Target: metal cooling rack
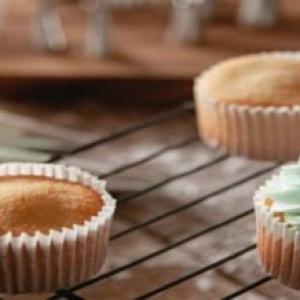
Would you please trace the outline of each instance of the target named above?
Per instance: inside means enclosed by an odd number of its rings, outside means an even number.
[[[176,248],[196,239],[200,239],[203,235],[208,235],[219,229],[229,225],[250,215],[253,213],[253,209],[247,209],[240,213],[219,222],[197,232],[187,234],[186,236],[144,256],[138,257],[130,262],[70,288],[62,290],[57,290],[49,300],[60,299],[65,299],[74,300],[85,299],[75,294],[80,290],[106,280],[110,280],[115,276],[136,266],[141,265],[151,260]],[[189,101],[183,103],[177,107],[159,114],[135,124],[120,130],[110,135],[90,141],[63,153],[55,154],[46,162],[57,162],[63,159],[104,144],[108,144],[113,141],[123,137],[154,126],[181,115],[194,113],[193,103]],[[199,204],[225,192],[247,183],[254,179],[279,167],[280,163],[274,163],[269,166],[212,191],[190,202],[178,206],[155,216],[129,228],[119,232],[111,236],[111,240],[116,240],[122,237],[147,228],[149,226]],[[247,246],[237,250],[232,253],[206,265],[200,267],[179,277],[175,278],[164,284],[156,287],[134,299],[147,299],[173,288],[196,277],[206,272],[213,270],[250,252],[255,250],[257,245],[250,243]],[[228,159],[228,155],[223,154],[212,160],[186,171],[167,178],[144,189],[140,190],[118,197],[118,209],[122,210],[123,205],[138,197],[144,196],[149,193],[167,184],[197,172],[206,170],[220,162]],[[134,167],[141,165],[170,151],[175,149],[179,151],[184,147],[196,141],[197,137],[191,137],[183,142],[170,146],[166,146],[159,150],[142,159],[122,166],[104,175],[100,178],[108,178]],[[271,280],[271,277],[266,276],[230,294],[223,297],[222,300],[226,300],[233,299]]]

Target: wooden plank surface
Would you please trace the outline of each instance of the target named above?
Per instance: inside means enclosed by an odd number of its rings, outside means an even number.
[[[253,214],[212,233],[200,237],[113,277],[77,292],[86,299],[106,299],[110,300],[121,299],[131,299],[167,282],[219,259],[254,242],[255,229]],[[267,173],[242,185],[239,185],[164,220],[124,236],[111,242],[109,260],[104,272],[116,268],[169,245],[193,233],[229,218],[252,207],[252,193],[271,173]],[[205,170],[194,171],[188,176],[169,182],[154,190],[127,203],[119,204],[113,228],[113,234],[132,227],[156,216],[191,202],[214,191],[263,169],[270,167],[274,163],[248,160],[236,157],[231,157],[220,160]],[[169,120],[157,126],[131,134],[110,144],[100,146],[76,156],[76,159],[67,159],[66,162],[79,165],[100,174],[142,158],[168,145],[182,141],[196,132],[195,124],[193,115],[184,115]],[[127,124],[142,120],[161,110],[136,110],[132,107],[127,110],[118,109],[113,105],[93,106],[91,112],[83,112],[81,106],[54,108],[37,105],[28,110],[25,104],[16,107],[10,103],[2,103],[3,107],[18,112],[14,115],[15,127],[24,122],[24,117],[20,117],[20,123],[17,116],[22,111],[27,117],[53,125],[79,131],[84,136],[92,133],[98,136],[104,136],[121,128]],[[206,147],[199,140],[182,147],[170,150],[162,155],[108,179],[110,190],[118,192],[119,197],[145,189],[166,179],[196,168],[224,154]],[[154,299],[192,299],[215,300],[257,279],[264,275],[258,265],[255,250],[215,270],[196,277],[159,295]],[[293,300],[299,299],[299,293],[286,288],[273,281],[244,295],[240,299],[250,300],[280,299]],[[19,300],[33,300],[44,299],[50,294],[11,296],[6,299]],[[47,135],[47,125],[38,129],[33,126],[25,129],[38,134]],[[82,144],[81,138],[76,142],[74,137],[75,144]]]

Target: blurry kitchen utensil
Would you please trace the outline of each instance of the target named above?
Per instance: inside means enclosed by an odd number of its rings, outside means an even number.
[[[109,35],[110,9],[110,5],[109,0],[85,0],[85,4],[84,7],[87,14],[87,22],[85,36],[85,48],[87,55],[92,56],[96,56],[100,57],[108,54],[110,50]]]
[[[215,1],[213,0],[186,1],[174,0],[172,3],[172,8],[170,24],[167,30],[167,38],[180,42],[195,42],[203,40],[206,23],[213,17],[215,8]]]
[[[249,26],[256,27],[266,28],[275,26],[277,24],[279,16],[279,5],[277,0],[241,0],[238,13],[238,21],[240,24]]]
[[[51,0],[40,0],[39,2],[37,16],[34,20],[33,27],[33,35],[35,44],[40,48],[52,52],[59,52],[67,50],[67,40],[66,35],[64,31],[60,17],[57,12],[55,8],[55,1]]]

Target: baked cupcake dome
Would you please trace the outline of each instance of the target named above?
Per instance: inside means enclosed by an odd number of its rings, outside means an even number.
[[[275,176],[257,191],[254,198],[254,202],[256,214],[257,234],[257,244],[260,263],[265,271],[282,283],[294,288],[300,289],[300,163],[294,165],[284,166],[281,170],[279,175]]]
[[[296,159],[300,152],[299,126],[300,122],[300,54],[287,52],[249,55],[231,59],[216,65],[195,80],[195,96],[199,130],[202,138],[211,146],[223,148],[231,153],[259,159],[282,160]]]
[[[105,191],[105,183],[88,173],[73,167],[66,167],[61,165],[43,164],[13,163],[0,165],[0,212],[6,216],[0,222],[0,293],[17,293],[38,292],[69,287],[89,278],[100,271],[106,257],[110,226],[115,208],[115,200]]]
[[[37,231],[46,234],[51,230],[60,230],[64,227],[70,228],[75,224],[82,224],[93,216],[96,216],[101,209],[103,202],[101,196],[95,191],[90,188],[77,183],[67,182],[69,181],[37,176],[8,176],[0,177],[0,236],[10,232],[15,236],[25,233],[32,235]]]

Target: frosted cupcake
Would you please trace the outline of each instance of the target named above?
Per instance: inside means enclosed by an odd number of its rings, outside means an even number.
[[[115,200],[105,191],[105,183],[88,173],[76,168],[59,165],[45,164],[12,163],[0,165],[0,293],[22,293],[48,291],[56,289],[66,288],[89,278],[100,271],[106,256],[110,226],[115,208]]]
[[[294,288],[300,289],[300,163],[282,167],[279,175],[275,176],[257,191],[254,198],[257,224],[258,250],[260,262],[266,272],[283,283]]]
[[[288,52],[248,55],[227,60],[214,66],[195,80],[195,97],[200,135],[210,146],[222,148],[233,154],[242,155],[258,159],[281,160],[292,160],[297,158],[300,152],[299,126],[300,122],[300,54]]]

